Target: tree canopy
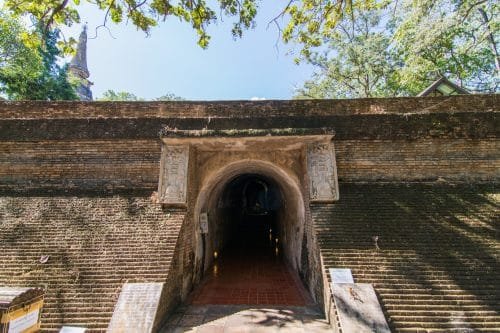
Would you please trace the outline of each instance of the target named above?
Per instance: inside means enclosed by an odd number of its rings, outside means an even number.
[[[96,99],[99,101],[145,101],[145,99],[137,96],[132,93],[124,91],[119,91],[117,92],[113,90],[106,90],[100,98]],[[153,100],[158,101],[181,101],[185,99],[172,93],[167,93]]]
[[[78,98],[67,76],[68,72],[67,66],[61,66],[57,63],[60,52],[57,46],[58,34],[57,29],[43,32],[39,29],[28,30],[20,21],[4,12],[0,12],[0,92],[4,93],[9,99],[20,100],[70,100]]]
[[[391,45],[391,38],[385,29],[381,29],[382,21],[387,20],[383,15],[383,10],[379,8],[361,11],[357,10],[352,13],[356,16],[346,17],[339,22],[337,31],[330,34],[323,49],[319,51],[314,51],[307,54],[306,61],[315,66],[316,70],[311,80],[305,82],[303,87],[297,91],[297,98],[346,98],[392,96],[399,94],[401,89],[398,85],[397,79],[399,67],[397,53]]]
[[[444,76],[454,81],[460,86],[474,92],[498,92],[500,87],[499,74],[499,61],[496,41],[499,28],[498,14],[499,4],[494,1],[452,1],[446,0],[420,1],[402,0],[400,1],[380,1],[368,7],[358,3],[353,3],[351,15],[345,15],[338,22],[335,30],[328,33],[315,32],[311,35],[321,39],[322,47],[312,47],[305,50],[303,54],[304,59],[316,68],[313,78],[305,83],[296,93],[296,98],[343,98],[400,96],[415,95],[439,77]]]
[[[289,0],[283,3],[283,10],[269,21],[276,24],[278,31],[284,42],[296,43],[301,50],[297,60],[309,62],[318,68],[315,75],[299,92],[299,97],[359,97],[405,95],[415,94],[440,75],[446,76],[463,87],[478,92],[495,92],[499,90],[500,59],[497,44],[500,21],[499,1],[491,0]],[[94,5],[104,12],[103,23],[128,21],[147,34],[162,21],[175,17],[190,25],[198,35],[198,44],[204,48],[208,47],[210,37],[207,32],[207,27],[223,17],[233,18],[232,36],[240,37],[244,30],[254,26],[259,4],[258,0],[220,0],[209,2],[202,0],[44,0],[39,1],[17,0],[5,0],[5,5],[15,16],[30,15],[48,32],[59,25],[69,25],[80,22],[78,7],[83,1]],[[61,48],[70,49],[67,44]]]
[[[4,5],[16,15],[30,14],[48,27],[61,24],[70,26],[74,23],[80,23],[80,18],[77,7],[83,2],[95,5],[105,13],[103,25],[111,21],[117,23],[124,21],[130,22],[145,33],[149,33],[152,27],[156,26],[161,22],[173,17],[177,18],[189,25],[196,31],[199,37],[198,44],[204,48],[208,46],[210,38],[207,32],[207,26],[225,17],[233,18],[232,33],[234,37],[242,37],[243,31],[254,26],[259,4],[259,0],[218,0],[210,2],[203,0],[75,0],[44,0],[40,1],[20,0],[6,0]],[[277,25],[285,41],[293,40],[303,44],[305,49],[319,45],[321,41],[317,34],[328,34],[334,30],[339,20],[346,15],[351,15],[353,10],[359,3],[352,0],[289,0],[283,3],[283,10],[269,21]],[[362,0],[362,6],[369,8],[376,5],[377,0]],[[280,18],[286,18],[285,26],[281,26]]]

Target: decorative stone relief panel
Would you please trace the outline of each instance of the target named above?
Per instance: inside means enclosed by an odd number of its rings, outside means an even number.
[[[163,145],[162,152],[159,191],[160,202],[168,204],[185,205],[187,198],[187,181],[188,173],[189,151],[189,145]]]
[[[332,143],[319,143],[308,145],[307,162],[309,180],[310,202],[329,202],[338,200],[339,196],[338,191],[338,187],[337,172],[334,147]]]

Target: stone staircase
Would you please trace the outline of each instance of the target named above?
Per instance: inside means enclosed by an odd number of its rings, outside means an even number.
[[[0,285],[15,286],[41,286],[47,290],[42,317],[42,331],[59,331],[62,325],[87,327],[92,331],[105,331],[112,315],[114,307],[122,286],[126,282],[164,282],[168,274],[184,215],[182,210],[164,212],[145,195],[118,195],[105,197],[81,196],[76,197],[66,196],[36,197],[4,196],[0,197],[0,279]],[[47,261],[43,263],[43,255]]]
[[[373,284],[391,329],[395,332],[445,332],[500,331],[500,248],[500,193],[494,186],[370,185],[343,184],[340,189],[341,197],[339,203],[311,206],[311,212],[318,239],[324,267],[351,268],[355,282]],[[377,249],[373,236],[378,236]]]

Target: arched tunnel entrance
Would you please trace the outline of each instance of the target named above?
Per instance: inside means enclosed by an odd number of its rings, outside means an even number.
[[[225,252],[230,252],[244,256],[254,254],[269,255],[273,249],[279,253],[278,213],[283,204],[282,194],[277,185],[264,177],[253,174],[245,174],[234,179],[227,185],[218,202],[219,214],[218,220],[221,224],[223,234],[219,247]]]
[[[229,172],[224,179],[219,179],[202,199],[199,213],[208,215],[208,232],[199,235],[197,256],[199,284],[190,297],[193,304],[242,304],[303,305],[311,304],[313,301],[299,277],[302,238],[304,234],[304,204],[302,196],[294,182],[271,170],[247,168],[247,172]]]

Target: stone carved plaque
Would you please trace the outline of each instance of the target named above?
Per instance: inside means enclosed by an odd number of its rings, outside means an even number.
[[[336,165],[334,150],[333,144],[323,143],[319,144],[312,144],[308,146],[307,159],[307,163],[309,179],[310,199],[313,202],[329,202],[338,200],[338,185]]]
[[[342,332],[371,333],[390,333],[390,330],[372,284],[354,283],[344,283],[338,284],[334,283],[332,286],[332,292],[333,298],[337,311]]]
[[[147,333],[152,332],[154,327],[158,308],[160,304],[160,300],[163,287],[163,283],[125,283],[123,287],[115,307],[112,318],[108,327],[107,332],[142,332]]]
[[[189,158],[189,146],[175,146],[163,145],[160,181],[160,187],[159,191],[160,195],[160,200],[162,203],[173,204],[186,204],[187,190],[188,164]]]

